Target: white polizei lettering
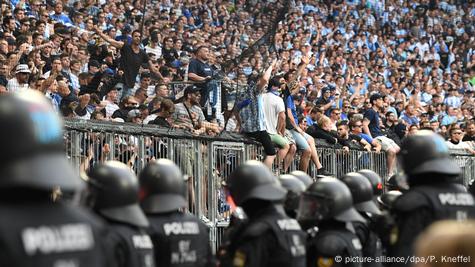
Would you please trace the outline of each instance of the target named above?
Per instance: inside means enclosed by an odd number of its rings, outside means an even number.
[[[301,230],[301,228],[297,221],[293,219],[281,219],[283,220],[278,220],[277,223],[280,229],[285,231],[288,230]]]
[[[182,240],[178,242],[178,250],[180,251],[172,251],[171,255],[171,262],[174,264],[195,263],[197,260],[197,255],[196,251],[191,249],[191,241],[189,240]]]
[[[82,251],[92,249],[94,245],[94,239],[92,230],[90,226],[86,224],[82,224],[68,224],[56,226],[41,226],[36,228],[32,227],[23,229],[21,235],[25,251],[27,255],[34,255],[38,253],[48,254],[53,253],[60,253],[76,251]]]
[[[135,235],[133,236],[132,237],[132,241],[135,248],[140,249],[152,249],[153,247],[152,241],[148,235]]]
[[[197,235],[200,233],[199,230],[199,225],[195,222],[170,222],[172,223],[168,223],[164,224],[164,231],[167,236],[171,234],[176,235]]]
[[[442,193],[438,195],[440,201],[442,205],[447,205],[466,206],[473,206],[475,202],[474,201],[473,197],[469,194],[465,193]]]

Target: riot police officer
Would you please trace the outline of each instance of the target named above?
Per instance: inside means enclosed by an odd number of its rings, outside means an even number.
[[[344,175],[341,179],[351,191],[352,196],[355,209],[366,219],[366,223],[358,222],[353,222],[356,232],[356,234],[359,238],[363,247],[363,256],[369,258],[375,259],[382,256],[382,244],[376,233],[372,230],[374,225],[378,221],[377,217],[381,215],[381,211],[378,208],[373,200],[373,186],[367,178],[359,173],[351,172]],[[365,266],[382,266],[381,261],[375,261],[377,260],[365,263]]]
[[[227,183],[232,197],[235,203],[243,208],[248,217],[247,223],[241,226],[239,234],[235,234],[229,246],[225,257],[221,262],[222,266],[232,266],[236,267],[247,266],[298,267],[305,266],[305,234],[296,220],[286,216],[280,203],[286,197],[286,191],[280,184],[278,180],[266,166],[257,161],[247,161],[236,169],[230,176]]]
[[[34,266],[38,267],[65,266],[104,266],[113,264],[112,257],[105,248],[102,239],[108,234],[100,220],[83,208],[57,197],[60,192],[73,195],[85,186],[79,176],[68,163],[64,150],[63,130],[61,120],[45,97],[37,91],[29,90],[18,94],[5,94],[0,96],[0,122],[2,126],[0,133],[0,145],[2,149],[0,156],[0,215],[0,266]]]
[[[392,210],[394,203],[402,194],[402,192],[396,190],[392,190],[382,194],[382,195],[377,198],[378,204],[380,205],[380,209],[384,210],[388,210],[388,211]]]
[[[116,257],[117,266],[132,267],[154,267],[154,254],[152,242],[145,229],[149,226],[148,220],[138,204],[139,200],[139,187],[137,178],[130,168],[122,162],[114,161],[109,161],[102,164],[96,165],[91,171],[89,175],[89,190],[90,202],[88,203],[92,209],[109,223],[109,229],[113,232],[109,237],[110,243]]]
[[[381,196],[383,192],[383,186],[381,177],[375,172],[373,170],[367,169],[362,169],[357,172],[367,178],[370,182],[372,186],[373,191],[373,195],[376,197]]]
[[[284,201],[284,209],[286,214],[290,217],[295,219],[296,217],[301,193],[306,189],[304,183],[293,175],[287,174],[279,176],[279,180],[282,186],[287,190],[287,194]]]
[[[356,260],[349,262],[344,261],[349,257],[362,257],[362,247],[360,241],[356,235],[351,222],[365,222],[364,218],[353,208],[353,202],[351,192],[345,184],[337,179],[329,177],[319,178],[316,183],[312,183],[302,195],[298,213],[298,219],[303,228],[307,230],[309,237],[307,248],[307,266],[345,266],[362,267],[361,262]],[[337,255],[342,261],[335,261]]]
[[[413,255],[413,244],[415,237],[430,224],[435,221],[443,219],[451,219],[464,220],[468,218],[473,218],[475,208],[474,199],[458,181],[460,169],[449,157],[449,151],[443,139],[438,135],[430,131],[422,130],[416,134],[406,138],[403,142],[398,156],[401,165],[407,177],[407,181],[410,189],[396,200],[393,207],[396,217],[397,227],[394,231],[397,237],[391,249],[391,255],[398,256],[406,256]]]
[[[183,175],[177,165],[168,159],[159,159],[148,163],[139,175],[139,179],[141,191],[141,205],[147,216],[150,223],[150,234],[154,246],[155,254],[155,261],[157,266],[174,266],[178,267],[191,266],[197,267],[210,266],[213,262],[213,257],[211,249],[209,245],[209,238],[207,226],[193,215],[180,211],[187,206],[186,193],[187,187],[185,183]]]

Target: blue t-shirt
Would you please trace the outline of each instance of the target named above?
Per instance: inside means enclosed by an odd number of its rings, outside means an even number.
[[[289,95],[286,100],[286,104],[287,108],[291,109],[292,114],[294,118],[296,125],[298,125],[298,117],[295,104],[294,105],[294,100],[292,95]]]
[[[369,135],[362,133],[360,133],[359,136],[365,140],[370,144],[372,144],[373,140],[374,139],[369,136]]]
[[[380,127],[380,120],[379,115],[375,110],[371,108],[365,112],[364,117],[365,119],[369,120],[369,129],[371,134],[373,138],[375,138],[382,135],[382,133]]]

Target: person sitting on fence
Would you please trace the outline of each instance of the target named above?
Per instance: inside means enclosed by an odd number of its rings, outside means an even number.
[[[398,145],[391,139],[390,139],[382,132],[381,125],[381,121],[379,113],[383,108],[384,104],[382,95],[378,93],[371,95],[370,100],[372,107],[367,110],[364,114],[363,127],[363,132],[370,137],[375,139],[381,144],[381,148],[387,153],[387,165],[389,176],[394,172],[396,161],[396,155],[400,149]]]
[[[278,76],[272,78],[269,84],[267,93],[263,95],[263,106],[265,118],[266,130],[269,135],[272,142],[279,148],[278,153],[279,166],[283,159],[284,163],[282,172],[286,172],[290,165],[295,155],[296,151],[295,143],[288,139],[285,134],[285,105],[283,100],[279,95],[279,90],[281,86],[280,77]]]
[[[296,78],[300,75],[309,62],[310,60],[308,56],[302,57],[302,62],[295,76],[288,74],[293,73],[293,71],[289,71],[286,76],[286,80],[288,84],[287,89],[284,95],[285,99],[287,120],[287,126],[294,140],[296,141],[297,149],[303,150],[301,157],[299,166],[300,170],[307,172],[310,160],[312,160],[320,174],[325,175],[327,172],[320,162],[313,137],[308,134],[303,130],[299,126],[297,107],[295,106],[294,99],[299,92],[300,89],[299,84]]]
[[[269,135],[266,131],[266,121],[263,103],[263,96],[266,87],[270,79],[271,73],[277,62],[275,59],[264,73],[254,81],[250,81],[244,92],[237,101],[237,107],[239,114],[241,132],[247,136],[255,139],[263,145],[265,154],[264,163],[267,167],[271,168],[276,155],[276,151]]]

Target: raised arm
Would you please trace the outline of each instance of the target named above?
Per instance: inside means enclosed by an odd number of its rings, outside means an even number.
[[[268,68],[263,75],[259,80],[257,84],[257,90],[262,91],[268,83],[269,82],[272,71],[277,62],[277,61],[275,58],[274,60],[270,66]]]
[[[104,40],[109,43],[113,46],[119,49],[120,49],[124,46],[124,42],[115,40],[104,33],[103,33],[101,29],[100,29],[96,26],[94,26],[94,29],[97,34]]]

